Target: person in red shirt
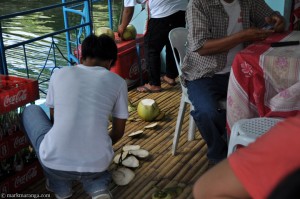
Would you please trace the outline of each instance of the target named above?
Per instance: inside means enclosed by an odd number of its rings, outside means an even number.
[[[239,149],[226,159],[201,176],[194,186],[193,192],[195,199],[232,198],[248,198],[263,199],[268,197],[273,190],[284,178],[297,169],[300,168],[300,154],[299,156],[300,146],[299,142],[300,138],[300,115],[298,115],[279,123],[258,139],[247,147]]]

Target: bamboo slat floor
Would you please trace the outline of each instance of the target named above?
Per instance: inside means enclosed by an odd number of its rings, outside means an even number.
[[[131,122],[127,121],[125,135],[114,147],[116,153],[120,153],[123,146],[130,144],[137,144],[151,153],[150,158],[140,161],[140,167],[134,170],[136,175],[134,180],[127,186],[118,186],[113,183],[110,184],[110,189],[115,199],[149,199],[153,193],[160,189],[168,187],[177,186],[183,187],[183,192],[176,198],[187,199],[192,198],[192,185],[206,170],[208,162],[206,156],[207,147],[204,141],[197,130],[195,140],[191,141],[187,141],[188,122],[188,118],[189,111],[186,111],[176,156],[172,156],[171,151],[176,122],[181,95],[181,88],[179,84],[173,87],[163,84],[163,92],[157,93],[139,93],[134,90],[128,92],[129,98],[134,105],[137,105],[140,100],[147,98],[155,99],[161,110],[165,111],[166,115],[164,119],[160,121],[158,126],[154,129],[146,130],[142,136],[138,138],[131,138],[126,135],[141,129],[150,123],[142,121]],[[26,189],[23,193],[27,193],[42,194],[49,193],[45,188],[45,179],[42,179]],[[72,199],[86,199],[90,198],[83,190],[80,184],[74,184],[73,188],[74,192]],[[137,112],[132,112],[129,116],[138,118]],[[110,170],[116,168],[116,165],[112,164]],[[50,198],[54,198],[53,193]]]

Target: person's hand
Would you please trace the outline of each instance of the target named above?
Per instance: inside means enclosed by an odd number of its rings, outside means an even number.
[[[269,30],[254,28],[249,28],[245,30],[244,30],[241,32],[243,40],[246,41],[259,41],[264,40],[270,35],[275,32],[273,31],[275,30]]]
[[[120,25],[118,27],[118,35],[121,39],[122,38],[125,28],[124,26]]]
[[[274,31],[277,32],[283,32],[285,29],[285,21],[283,17],[279,14],[276,11],[275,13],[268,17],[265,17],[265,19],[266,23],[270,24],[274,26]]]

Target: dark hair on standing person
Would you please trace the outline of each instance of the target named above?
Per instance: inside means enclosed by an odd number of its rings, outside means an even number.
[[[300,168],[294,171],[282,180],[275,188],[271,193],[268,198],[269,199],[293,199],[300,198]]]
[[[117,59],[117,47],[115,41],[110,37],[106,35],[100,35],[99,37],[93,34],[92,34],[87,37],[84,40],[81,47],[82,53],[82,59],[84,60],[89,57],[90,58],[96,58],[102,60],[113,60],[112,65],[114,65],[114,64]]]

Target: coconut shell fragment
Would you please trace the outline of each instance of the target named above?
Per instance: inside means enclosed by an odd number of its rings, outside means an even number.
[[[123,186],[128,184],[134,179],[135,175],[133,171],[127,168],[123,167],[120,167],[118,168],[112,172],[112,178],[114,182],[118,185]]]
[[[137,150],[141,148],[140,145],[126,145],[123,147],[123,151]]]
[[[116,155],[116,157],[115,155],[113,162],[114,160],[114,163],[118,164],[122,162],[127,156],[129,153],[128,151],[125,151],[121,153]],[[121,157],[122,154],[122,159]]]
[[[137,158],[133,156],[129,156],[127,157],[123,160],[122,160],[121,164],[126,167],[135,168],[139,167],[139,162]]]
[[[143,130],[139,130],[139,131],[134,132],[128,135],[129,137],[133,137],[132,138],[141,136],[143,134]]]
[[[144,127],[144,129],[153,129],[158,125],[157,121],[156,123],[153,123]]]
[[[129,153],[130,154],[135,156],[139,158],[147,158],[149,156],[149,152],[147,150],[143,149],[140,149],[136,150],[128,151]]]

